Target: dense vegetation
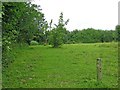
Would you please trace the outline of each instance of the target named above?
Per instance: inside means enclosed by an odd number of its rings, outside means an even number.
[[[8,56],[7,53],[8,55],[10,50],[11,51],[15,44],[17,44],[21,45],[26,44],[24,43],[30,44],[30,42],[33,38],[35,34],[39,34],[39,36],[42,36],[43,34],[46,23],[45,18],[44,20],[44,15],[41,11],[40,6],[34,5],[30,3],[18,3],[6,2],[8,3],[3,3],[2,9],[3,7],[2,24],[2,37],[3,35],[2,39],[3,43],[2,44],[3,52],[2,56],[3,54],[2,64],[3,62],[3,67],[9,66],[8,65],[11,61],[8,60]],[[40,29],[41,27],[43,29]],[[38,28],[39,26],[40,28]],[[41,33],[38,33],[39,32]]]
[[[98,30],[91,28],[89,28],[81,30],[77,29],[72,31],[67,30],[65,26],[68,24],[69,24],[69,19],[65,20],[64,19],[63,14],[61,11],[58,21],[58,23],[53,25],[53,21],[52,18],[50,22],[47,22],[47,21],[43,12],[42,11],[41,7],[38,5],[33,4],[30,2],[21,2],[17,3],[13,2],[4,2],[2,6],[2,49],[2,59],[3,73],[9,65],[15,60],[17,60],[16,57],[16,49],[21,48],[19,49],[25,48],[29,48],[30,45],[45,45],[41,47],[43,48],[47,45],[51,45],[52,49],[54,50],[59,47],[60,47],[64,44],[76,44],[74,45],[81,43],[95,43],[112,42],[116,42],[120,40],[119,35],[120,37],[120,25],[117,25],[115,30]],[[40,53],[42,56],[42,50],[40,47]],[[35,51],[34,53],[38,52],[39,51]],[[44,54],[48,52],[43,52]],[[70,48],[73,48],[71,47],[67,46]],[[29,59],[32,60],[33,58]]]

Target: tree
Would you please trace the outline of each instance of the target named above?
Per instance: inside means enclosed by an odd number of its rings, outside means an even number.
[[[69,19],[66,21],[63,20],[63,14],[61,11],[59,18],[58,25],[54,24],[55,26],[56,27],[52,29],[50,39],[50,44],[55,48],[60,47],[62,45],[65,38],[65,34],[66,30],[65,25],[67,25],[69,21]],[[52,22],[52,21],[51,20],[51,22]]]
[[[3,50],[2,56],[3,54],[2,58],[3,68],[6,64],[7,66],[11,61],[7,60],[10,59],[6,56],[10,56],[6,53],[9,53],[10,49],[11,51],[14,46],[13,45],[17,44],[21,45],[26,44],[30,44],[30,41],[33,40],[34,36],[34,35],[38,34],[39,35],[42,33],[38,31],[44,27],[46,30],[47,26],[46,28],[46,23],[47,23],[44,18],[44,14],[41,11],[40,6],[33,4],[32,4],[29,2],[23,2],[25,3],[21,2],[17,3],[13,2],[4,2],[2,8],[2,12],[3,10],[2,15],[2,52]],[[44,35],[43,33],[42,35]]]

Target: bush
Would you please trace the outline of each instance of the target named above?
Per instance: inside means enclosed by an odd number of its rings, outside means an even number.
[[[32,41],[31,40],[30,45],[37,45],[40,44],[36,41]]]
[[[53,29],[50,37],[50,43],[52,46],[52,47],[56,48],[61,46],[63,43],[62,34],[61,36],[62,32],[61,34],[58,29]]]

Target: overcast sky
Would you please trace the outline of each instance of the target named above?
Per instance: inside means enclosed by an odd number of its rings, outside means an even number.
[[[35,3],[41,6],[42,10],[42,11],[45,15],[46,20],[47,20],[49,23],[51,19],[53,19],[53,23],[55,23],[57,24],[59,16],[60,16],[60,12],[63,12],[64,18],[64,20],[71,19],[66,27],[66,28],[71,31],[75,29],[79,29],[80,30],[86,28],[91,28],[107,30],[115,29],[115,27],[118,23],[118,1],[120,0],[34,0],[34,4]]]

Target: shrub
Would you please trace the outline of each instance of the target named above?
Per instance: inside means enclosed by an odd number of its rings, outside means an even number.
[[[37,45],[40,44],[36,41],[32,41],[31,40],[30,45]]]

